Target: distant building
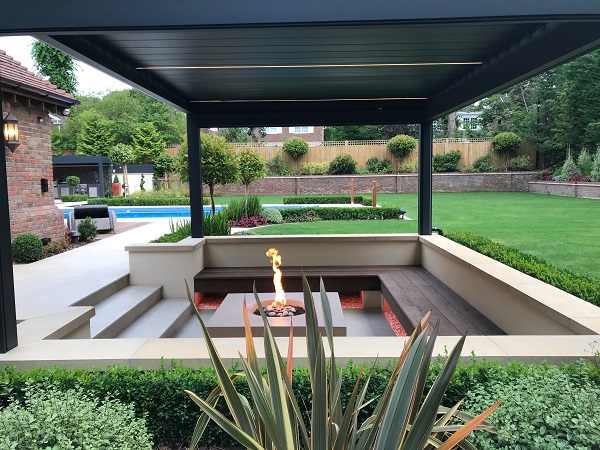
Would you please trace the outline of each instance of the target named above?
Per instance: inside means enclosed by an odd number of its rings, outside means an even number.
[[[323,144],[324,138],[324,126],[292,126],[290,127],[265,127],[266,134],[265,138],[265,142],[272,145],[281,145],[288,139],[292,137],[299,137],[309,142],[309,145],[315,146]]]
[[[483,111],[459,111],[456,113],[457,125],[457,130],[466,131],[478,131],[482,130],[482,123],[480,117]]]

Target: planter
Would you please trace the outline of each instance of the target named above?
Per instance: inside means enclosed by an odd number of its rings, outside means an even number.
[[[121,195],[121,184],[119,183],[112,183],[112,193],[114,197],[122,196]]]
[[[585,198],[600,199],[600,183],[590,182],[583,182],[579,183],[573,182],[563,182],[541,181],[529,182],[529,192],[535,193]]]

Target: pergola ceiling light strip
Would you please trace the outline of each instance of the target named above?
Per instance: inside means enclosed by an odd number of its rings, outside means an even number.
[[[192,100],[191,103],[243,103],[248,102],[252,103],[257,102],[321,102],[344,101],[379,101],[402,100],[427,100],[427,97],[384,97],[380,98],[335,98],[313,99],[274,99],[270,100],[266,99],[243,99],[221,100]]]
[[[417,63],[369,63],[347,64],[308,64],[286,65],[223,65],[201,66],[147,66],[137,67],[138,70],[176,70],[180,69],[189,70],[240,69],[284,69],[319,68],[329,68],[376,67],[399,67],[422,66],[436,66],[459,65],[481,65],[483,62],[421,62]]]

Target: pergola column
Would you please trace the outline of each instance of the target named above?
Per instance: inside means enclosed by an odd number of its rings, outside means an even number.
[[[419,150],[418,185],[418,231],[419,235],[432,235],[432,167],[433,145],[433,120],[428,120],[420,123]]]
[[[3,131],[3,123],[4,113],[2,109],[3,96],[0,90],[0,353],[5,353],[17,346],[17,332],[16,311],[12,262],[12,256],[10,230],[10,222],[7,177],[6,158]]]
[[[187,114],[187,129],[188,151],[189,184],[190,192],[191,228],[193,238],[200,238],[204,237],[203,222],[204,215],[203,208],[202,178],[200,148],[200,121],[198,116],[193,114]]]

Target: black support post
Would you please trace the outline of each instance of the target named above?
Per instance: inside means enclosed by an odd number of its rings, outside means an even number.
[[[3,121],[4,115],[2,107],[3,100],[1,90],[0,92],[0,353],[5,353],[17,346],[17,332],[16,311],[12,262],[11,240],[10,235],[10,222],[7,179],[6,156],[6,148],[4,144],[3,129]]]
[[[433,145],[433,121],[429,120],[420,123],[419,149],[418,187],[418,231],[419,235],[432,235],[432,167]]]
[[[198,116],[188,113],[187,118],[188,159],[190,198],[192,238],[200,238],[204,237],[203,222],[204,215],[203,208],[202,178],[200,148],[200,122]]]

